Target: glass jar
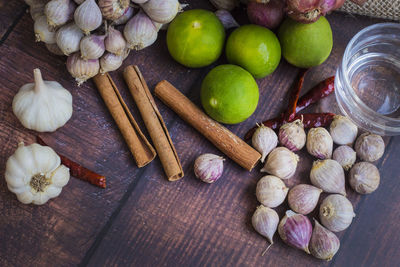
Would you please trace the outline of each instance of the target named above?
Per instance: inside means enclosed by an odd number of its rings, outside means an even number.
[[[400,24],[396,23],[381,23],[370,26],[364,29],[354,36],[347,46],[341,64],[338,69],[335,80],[335,94],[338,105],[342,113],[347,116],[362,129],[381,135],[400,135]]]

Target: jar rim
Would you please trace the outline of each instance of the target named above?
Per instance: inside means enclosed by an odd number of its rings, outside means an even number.
[[[379,118],[388,122],[396,123],[400,123],[400,118],[395,118],[386,116],[383,114],[377,112],[371,108],[363,101],[360,98],[355,92],[353,87],[351,85],[348,75],[343,75],[345,86],[351,94],[355,101],[360,106],[371,115]],[[352,49],[355,45],[359,38],[364,34],[370,31],[378,29],[395,28],[400,31],[400,23],[395,23],[389,22],[387,23],[380,23],[369,26],[360,31],[351,39],[346,48],[344,54],[343,59],[347,59],[351,56],[350,54]],[[347,70],[346,60],[342,60],[341,67],[344,70],[343,73],[348,73]]]

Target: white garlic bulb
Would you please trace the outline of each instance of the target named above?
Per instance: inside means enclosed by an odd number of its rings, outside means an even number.
[[[314,128],[310,129],[307,135],[307,139],[306,143],[307,151],[312,155],[320,159],[326,159],[331,158],[332,154],[333,146],[333,142],[332,138],[329,133],[325,128],[319,127],[318,128]]]
[[[56,40],[57,44],[66,56],[68,56],[71,54],[80,50],[80,42],[82,38],[84,35],[83,33],[78,26],[74,23],[70,23],[70,24],[64,26],[59,29],[56,34]]]
[[[113,24],[116,25],[121,25],[127,23],[127,21],[133,17],[134,13],[134,8],[130,6],[128,6],[125,10],[123,14],[118,18],[113,21]]]
[[[285,147],[278,147],[271,151],[268,157],[264,167],[260,172],[266,172],[270,174],[274,175],[282,179],[287,179],[291,178],[294,174],[296,170],[299,159],[298,155],[291,151]]]
[[[312,184],[319,188],[328,193],[338,193],[346,196],[345,185],[345,176],[344,171],[342,167],[339,163],[334,160],[328,159],[324,160],[318,160],[314,162],[310,174],[310,179]]]
[[[351,202],[345,197],[341,195],[337,194],[333,194],[326,197],[323,201],[320,206],[320,214],[319,214],[321,222],[325,227],[331,231],[335,232],[339,232],[344,230],[349,227],[355,215]]]
[[[151,45],[156,41],[158,33],[156,28],[151,19],[145,14],[140,10],[133,18],[129,20],[129,22],[125,25],[124,32],[125,39],[127,40],[127,46],[131,49],[140,50],[147,47]]]
[[[181,8],[180,4],[178,0],[149,0],[142,4],[141,5],[141,6],[146,13],[153,21],[158,22],[163,24],[171,22],[175,17],[180,10]]]
[[[356,160],[356,153],[351,147],[344,145],[343,145],[336,148],[333,153],[332,159],[336,161],[342,166],[345,171],[348,171],[352,167]]]
[[[108,72],[116,70],[122,65],[123,61],[123,55],[116,55],[112,53],[106,52],[100,59],[100,73],[103,74],[107,73]]]
[[[46,4],[44,11],[45,15],[46,15],[48,24],[53,27],[57,27],[63,25],[71,19],[76,8],[76,4],[71,0],[52,0]]]
[[[67,60],[67,69],[71,75],[73,77],[74,77],[77,82],[77,83],[79,87],[82,83],[98,74],[100,69],[99,59],[83,60],[81,57],[80,53],[78,52],[69,56]]]
[[[34,24],[34,30],[36,42],[40,42],[40,41],[45,43],[50,44],[56,43],[56,32],[48,25],[46,16],[44,15],[43,15],[36,19],[36,20]]]
[[[81,39],[80,44],[80,50],[82,59],[86,60],[89,59],[98,59],[104,54],[105,50],[105,45],[104,41],[105,39],[105,35],[99,36],[101,35],[92,34],[90,35],[85,37]]]
[[[102,15],[101,11],[99,7],[94,0],[86,0],[81,4],[80,4],[78,8],[75,10],[74,17],[75,22],[80,29],[87,35],[92,31],[98,28],[102,23]]]
[[[256,191],[256,196],[258,201],[265,206],[272,208],[276,207],[283,203],[288,193],[288,189],[282,180],[277,177],[272,175],[268,175],[261,178],[257,184]]]
[[[34,73],[34,83],[25,84],[14,97],[12,107],[13,107],[13,111],[24,127],[40,132],[52,132],[61,127],[71,118],[73,109],[72,106],[72,95],[56,81],[43,81],[40,70],[35,68]]]
[[[98,5],[104,18],[108,20],[115,20],[121,17],[124,13],[127,7],[129,7],[130,1],[131,0],[98,0]]]
[[[275,132],[270,128],[263,125],[260,125],[254,133],[252,137],[252,144],[255,149],[262,154],[261,161],[263,163],[265,159],[272,150],[277,147],[278,142],[278,138]]]
[[[49,199],[57,197],[61,192],[63,187],[68,183],[70,176],[68,168],[61,164],[60,158],[52,148],[34,143],[28,146],[24,146],[24,143],[20,143],[17,149],[11,157],[7,161],[5,174],[5,178],[8,188],[11,192],[15,193],[19,201],[25,204],[30,204],[41,205],[47,202]]]
[[[334,142],[339,145],[346,145],[351,146],[357,137],[358,131],[358,129],[356,125],[348,118],[344,116],[339,115],[335,115],[333,120],[330,126],[330,134]]]
[[[105,49],[111,53],[118,55],[121,55],[124,51],[126,47],[126,42],[122,34],[119,30],[114,29],[113,27],[109,27],[107,31],[107,36],[104,41],[105,45]]]

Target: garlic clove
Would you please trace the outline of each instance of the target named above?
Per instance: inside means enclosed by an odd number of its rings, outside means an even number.
[[[374,192],[378,188],[380,181],[380,176],[379,171],[376,166],[368,162],[359,162],[351,168],[349,176],[350,176],[349,181],[351,187],[357,192],[361,194],[368,194]]]
[[[74,77],[77,82],[79,87],[83,82],[93,77],[99,73],[100,67],[99,61],[98,59],[88,60],[83,60],[79,52],[73,54],[68,57],[67,62],[67,69],[72,76],[73,77]]]
[[[126,23],[133,17],[134,13],[134,8],[130,6],[128,6],[120,17],[113,21],[113,24],[116,25],[121,25]]]
[[[239,5],[239,1],[237,0],[210,0],[211,3],[218,9],[222,9],[230,11],[234,9],[235,7]]]
[[[124,51],[127,45],[125,40],[122,34],[119,30],[114,29],[113,27],[109,27],[107,31],[107,36],[104,41],[105,45],[105,49],[111,53],[113,53],[117,55],[121,55]]]
[[[124,32],[124,36],[127,42],[127,46],[131,49],[140,50],[145,48],[151,45],[156,41],[158,33],[156,28],[151,19],[145,14],[141,10],[125,25]]]
[[[263,163],[270,152],[275,148],[276,148],[278,142],[278,138],[275,132],[270,128],[263,125],[260,125],[254,133],[252,137],[252,144],[255,149],[262,154],[261,161]]]
[[[62,26],[57,32],[56,35],[56,40],[57,44],[66,56],[70,55],[72,53],[76,52],[80,50],[80,42],[82,38],[84,35],[83,33],[78,26],[74,23],[70,23],[70,24]]]
[[[298,151],[302,149],[305,145],[306,141],[306,133],[305,133],[303,124],[301,120],[296,120],[296,121],[289,123],[284,124],[280,127],[278,136],[279,138],[279,142],[290,150],[293,151]]]
[[[312,227],[311,223],[307,217],[303,215],[294,212],[290,210],[288,210],[285,215],[280,222],[278,228],[278,232],[283,241],[287,244],[291,246],[302,250],[309,254],[310,254],[309,248],[308,248],[312,233]]]
[[[332,138],[329,133],[325,128],[319,127],[318,128],[314,128],[310,129],[307,136],[307,140],[306,144],[307,150],[310,154],[320,159],[327,159],[331,158],[333,147],[333,142]]]
[[[287,179],[291,178],[294,174],[296,170],[299,159],[298,155],[297,155],[288,149],[284,147],[278,147],[271,151],[269,155],[265,164],[264,168],[261,169],[261,172],[266,172],[270,174],[274,175],[282,179]]]
[[[357,154],[358,158],[359,157],[364,161],[373,162],[379,159],[383,156],[385,148],[385,145],[383,140],[381,136],[374,134],[368,133],[364,133],[358,137],[356,142],[355,145],[355,150]]]
[[[34,32],[35,34],[36,42],[40,42],[40,41],[48,44],[52,44],[56,43],[56,32],[48,25],[46,16],[44,15],[43,15],[36,19],[36,20],[34,24]]]
[[[252,224],[254,228],[258,233],[266,238],[270,244],[271,245],[274,243],[273,240],[274,235],[277,229],[279,222],[279,217],[277,213],[272,209],[261,205],[259,206],[258,206],[252,217]]]
[[[222,157],[209,153],[199,156],[195,161],[194,166],[194,170],[195,176],[204,182],[209,183],[213,183],[219,179],[222,175],[223,171],[223,163],[224,159]]]
[[[76,3],[71,0],[51,0],[51,1],[47,3],[44,10],[44,14],[46,15],[48,24],[52,27],[56,27],[61,26],[68,22],[73,16],[73,14],[76,8]]]
[[[265,206],[272,208],[276,207],[283,203],[288,193],[288,189],[282,180],[275,176],[269,175],[261,178],[257,184],[256,191],[256,196],[259,202]]]
[[[91,34],[91,35],[83,37],[80,42],[80,50],[82,59],[86,60],[89,59],[98,59],[104,54],[105,50],[105,45],[104,41],[106,37],[105,35],[99,35]]]
[[[344,116],[339,115],[335,115],[333,120],[330,126],[330,134],[334,142],[339,145],[346,145],[351,146],[355,140],[357,136],[358,130],[357,126],[348,118]]]
[[[149,0],[142,4],[141,5],[141,6],[144,11],[152,20],[163,24],[171,22],[175,17],[177,14],[181,9],[181,8],[180,4],[178,0]]]
[[[356,153],[351,147],[344,145],[336,148],[333,153],[332,159],[336,161],[342,166],[345,171],[347,171],[352,167],[356,160]]]
[[[86,35],[90,34],[90,32],[98,28],[102,23],[102,15],[101,11],[99,7],[94,0],[86,0],[75,10],[74,15],[74,20],[76,24],[85,34]]]
[[[124,59],[123,60],[123,55],[116,55],[112,53],[106,52],[100,59],[100,73],[103,74],[104,74],[111,71],[117,70],[122,64]]]
[[[318,188],[311,185],[305,184],[299,184],[290,189],[288,196],[288,203],[290,208],[294,211],[301,214],[305,215],[310,213],[314,210],[318,203],[319,198],[322,190]]]
[[[315,224],[314,227],[310,243],[310,248],[311,254],[315,257],[319,259],[330,261],[338,251],[340,247],[340,241],[336,235],[321,225],[318,221],[314,219]]]
[[[236,28],[240,26],[237,22],[233,17],[229,11],[222,9],[220,9],[216,11],[215,14],[219,19],[223,25],[225,29]]]
[[[121,17],[129,6],[130,2],[130,0],[98,0],[98,5],[101,11],[103,18],[107,19],[108,20],[115,20]]]
[[[337,194],[332,194],[334,195],[330,195],[324,199],[320,206],[320,214],[319,214],[321,222],[325,227],[331,231],[335,232],[339,232],[344,230],[349,227],[352,221],[355,216],[351,202],[345,197],[341,195]]]
[[[310,174],[310,179],[312,184],[317,187],[328,193],[338,193],[346,196],[345,185],[345,176],[344,171],[342,167],[339,163],[335,161],[330,159],[324,160],[318,160],[314,162]]]

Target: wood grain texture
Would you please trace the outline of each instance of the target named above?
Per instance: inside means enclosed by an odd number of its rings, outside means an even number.
[[[12,1],[4,0],[0,0],[0,45],[4,41],[22,16],[28,11],[28,7],[23,0],[16,0]]]
[[[325,263],[283,244],[279,237],[275,236],[276,243],[265,257],[260,256],[268,242],[251,228],[251,216],[258,204],[255,195],[256,182],[264,175],[258,172],[261,165],[251,172],[245,171],[230,160],[226,160],[223,178],[213,185],[204,184],[194,177],[192,166],[196,157],[204,152],[220,154],[208,141],[180,119],[169,109],[156,99],[157,105],[169,130],[186,175],[185,179],[175,183],[167,182],[158,158],[143,169],[138,170],[130,152],[91,80],[78,88],[65,69],[65,57],[51,56],[42,44],[34,43],[32,18],[26,13],[0,46],[0,142],[0,266],[72,266],[77,264],[95,266],[200,266],[204,265],[221,266],[308,266],[312,265],[355,266],[399,266],[400,261],[397,255],[400,243],[399,224],[399,201],[400,179],[398,163],[400,145],[399,138],[386,138],[387,151],[379,163],[382,178],[379,190],[370,196],[359,196],[347,187],[349,197],[354,205],[357,216],[349,229],[339,234],[342,248],[332,262]],[[12,193],[7,190],[4,178],[5,162],[15,149],[18,141],[33,142],[35,133],[24,129],[12,113],[11,100],[21,85],[33,81],[32,70],[40,66],[45,80],[57,80],[72,93],[74,101],[74,113],[68,124],[54,133],[41,135],[46,142],[61,153],[107,177],[107,189],[103,190],[81,181],[72,178],[59,197],[40,207],[20,204]],[[165,32],[161,32],[157,42],[148,49],[132,53],[121,68],[111,75],[141,129],[145,128],[122,77],[124,66],[135,64],[139,66],[151,90],[163,79],[168,80],[199,106],[199,89],[203,78],[214,65],[226,62],[224,57],[211,66],[201,69],[188,69],[171,60],[165,42]],[[256,122],[278,115],[286,103],[287,91],[299,71],[283,61],[273,75],[258,81],[260,88],[260,104],[253,116],[241,124],[227,127],[240,137]],[[310,71],[305,82],[305,89],[334,74],[347,43],[358,30],[379,20],[341,14],[333,14],[328,17],[334,32],[334,50],[326,63]],[[300,182],[309,182],[308,176],[313,159],[304,151],[300,151],[301,162],[295,176],[287,182],[290,187]],[[329,97],[312,110],[325,111],[332,110],[333,97]],[[191,8],[212,8],[208,1],[187,1]],[[287,208],[286,204],[278,209],[280,217]]]

